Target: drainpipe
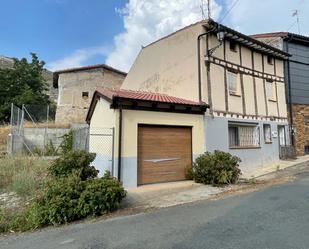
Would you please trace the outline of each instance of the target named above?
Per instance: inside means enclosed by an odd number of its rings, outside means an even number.
[[[293,147],[295,143],[294,132],[293,123],[294,125],[293,118],[293,113],[292,102],[291,85],[290,67],[290,60],[288,57],[287,64],[287,76],[288,84],[288,98],[290,122],[291,130],[291,142]],[[287,41],[286,39],[286,50],[288,54],[289,52],[289,41],[293,39],[292,38],[291,36]]]
[[[122,145],[122,106],[120,102],[119,109],[119,128],[118,145],[118,180],[121,181],[121,162],[122,158],[121,154],[122,155],[121,151]]]
[[[201,61],[200,56],[200,41],[202,37],[214,31],[217,28],[214,28],[206,32],[199,35],[197,39],[197,51],[198,57],[197,55],[198,63],[198,84],[199,98],[199,102],[202,102],[202,91],[201,74],[201,64],[200,59]]]

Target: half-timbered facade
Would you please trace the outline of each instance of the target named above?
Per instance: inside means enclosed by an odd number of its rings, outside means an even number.
[[[210,20],[200,22],[187,27],[142,48],[140,52],[122,85],[121,89],[163,93],[189,100],[208,103],[210,107],[204,116],[204,146],[204,151],[223,150],[242,157],[242,167],[243,172],[268,164],[275,164],[279,159],[279,147],[289,144],[287,120],[287,111],[284,82],[284,61],[290,55],[280,50]]]

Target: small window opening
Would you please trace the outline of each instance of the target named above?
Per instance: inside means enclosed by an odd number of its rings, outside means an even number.
[[[237,45],[235,41],[230,41],[229,44],[231,52],[232,51],[237,52]]]
[[[267,143],[271,143],[272,141],[271,132],[271,128],[270,124],[265,124],[263,125],[264,135],[264,142]]]
[[[267,58],[267,60],[268,64],[273,65],[273,57],[268,55]]]
[[[82,92],[82,98],[86,100],[87,99],[89,98],[89,92]]]

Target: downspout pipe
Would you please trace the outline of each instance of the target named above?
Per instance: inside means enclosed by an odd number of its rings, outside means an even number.
[[[200,34],[197,38],[197,48],[198,70],[198,84],[199,98],[199,102],[202,102],[202,91],[201,74],[201,68],[200,47],[200,41],[202,37],[216,30],[216,28],[214,28],[204,33]]]
[[[119,105],[119,128],[118,145],[118,180],[121,181],[121,169],[122,163],[121,165],[122,157],[122,126],[122,108],[121,102]]]
[[[288,89],[288,95],[289,113],[290,118],[291,134],[291,141],[293,147],[295,144],[294,130],[293,128],[294,124],[293,117],[292,97],[291,90],[291,82],[290,65],[290,60],[288,57],[287,64],[287,71]],[[289,42],[293,39],[292,35],[290,38],[286,40],[286,52],[289,53]]]

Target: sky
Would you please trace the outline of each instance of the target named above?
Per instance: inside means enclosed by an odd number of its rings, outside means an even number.
[[[46,62],[46,68],[53,71],[68,68],[104,63],[126,72],[128,72],[141,47],[183,27],[199,21],[203,18],[201,6],[204,6],[204,16],[207,16],[206,4],[207,0],[0,0],[1,21],[0,26],[0,55],[19,58],[29,58],[31,52],[36,53],[40,59]],[[211,0],[211,18],[243,33],[248,34],[281,31],[287,31],[309,36],[309,0]],[[291,15],[298,9],[299,23],[299,32],[295,16]]]

